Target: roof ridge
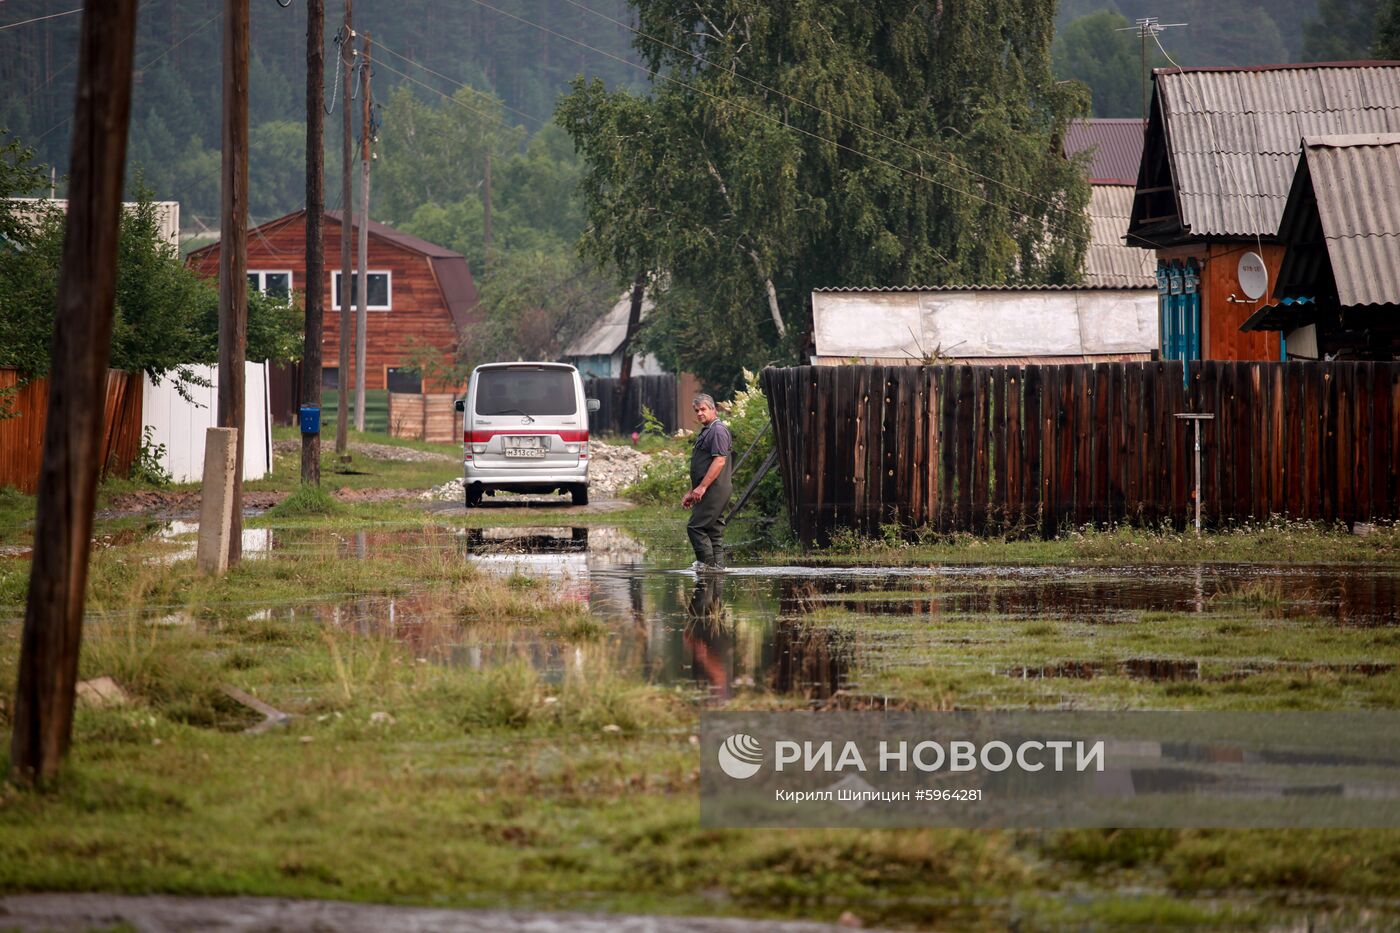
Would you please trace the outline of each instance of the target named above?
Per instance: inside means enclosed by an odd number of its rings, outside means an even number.
[[[1214,66],[1154,68],[1153,75],[1172,76],[1189,73],[1261,72],[1270,71],[1351,68],[1400,68],[1400,60],[1367,60],[1366,59],[1324,62],[1275,63],[1261,65],[1243,66]]]

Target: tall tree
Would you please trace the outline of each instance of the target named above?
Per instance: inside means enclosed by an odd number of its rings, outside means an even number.
[[[1372,57],[1393,60],[1400,59],[1400,0],[1386,0],[1377,17],[1375,38],[1371,51]]]
[[[641,28],[635,46],[654,74],[650,95],[607,90],[598,82],[577,81],[556,114],[584,157],[583,195],[589,222],[583,250],[619,271],[621,285],[639,272],[665,272],[670,287],[658,291],[656,315],[643,334],[643,345],[666,352],[647,335],[665,333],[706,362],[699,375],[716,384],[736,384],[741,368],[799,354],[809,332],[807,296],[819,286],[1071,281],[1087,243],[1087,185],[1059,151],[1066,123],[1086,110],[1082,87],[1056,84],[1049,66],[1054,0],[978,1],[959,4],[799,0],[778,6],[747,0],[633,0]]]
[[[1307,61],[1334,61],[1363,59],[1368,57],[1375,35],[1378,13],[1382,5],[1380,0],[1318,0],[1316,17],[1308,20],[1303,31],[1303,59]]]

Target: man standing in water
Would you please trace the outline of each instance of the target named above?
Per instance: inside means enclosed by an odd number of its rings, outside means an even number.
[[[724,530],[724,513],[732,493],[732,437],[728,428],[719,421],[713,398],[705,393],[695,396],[692,404],[695,415],[702,427],[694,442],[690,464],[690,480],[692,487],[682,500],[682,507],[693,510],[686,529],[696,556],[695,570],[719,570],[724,568],[723,534]]]

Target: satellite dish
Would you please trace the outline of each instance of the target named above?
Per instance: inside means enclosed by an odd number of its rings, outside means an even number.
[[[1258,300],[1265,294],[1268,288],[1268,272],[1263,259],[1259,254],[1251,251],[1242,255],[1239,261],[1237,271],[1238,281],[1245,296],[1251,300]]]

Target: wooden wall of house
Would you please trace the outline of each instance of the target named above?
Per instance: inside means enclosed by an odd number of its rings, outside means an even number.
[[[437,350],[446,365],[451,364],[457,337],[453,322],[435,278],[429,258],[372,235],[369,242],[369,272],[388,270],[391,274],[391,311],[367,311],[366,348],[366,387],[370,390],[385,389],[387,368],[409,366],[415,345],[427,344]],[[249,235],[247,271],[292,271],[294,290],[305,290],[305,228],[300,213],[275,226],[268,225]],[[325,309],[322,351],[323,366],[334,367],[338,365],[340,312],[332,309],[332,272],[339,269],[341,225],[326,217],[324,228],[325,282]],[[220,247],[216,244],[205,251],[190,255],[190,265],[203,275],[217,279]],[[350,379],[354,379],[354,316],[352,308]],[[450,392],[454,385],[441,388]]]
[[[1209,243],[1157,252],[1160,260],[1195,258],[1201,269],[1201,358],[1209,360],[1275,361],[1279,359],[1280,341],[1277,332],[1241,332],[1239,328],[1247,318],[1264,305],[1272,292],[1284,250],[1283,245],[1241,241],[1224,243]],[[1245,252],[1260,252],[1269,272],[1269,287],[1262,299],[1254,302],[1230,302],[1230,296],[1245,297],[1238,280],[1238,262]]]

